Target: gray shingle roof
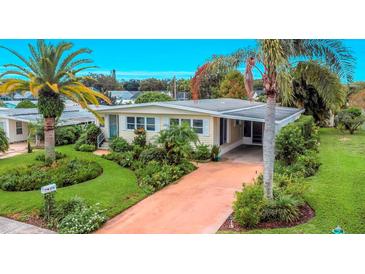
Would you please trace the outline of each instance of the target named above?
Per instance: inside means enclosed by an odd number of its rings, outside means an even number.
[[[63,126],[68,125],[74,125],[78,124],[91,122],[95,122],[96,118],[93,114],[86,110],[81,109],[80,107],[73,106],[71,107],[66,107],[60,118],[58,120],[58,124]],[[38,109],[34,108],[30,109],[5,109],[7,110],[1,109],[0,112],[0,117],[27,122],[35,123],[42,120],[42,116],[38,113]]]
[[[223,113],[226,115],[241,117],[248,117],[256,119],[265,119],[266,105],[265,103],[262,107],[254,108],[243,110],[228,112]],[[293,115],[301,111],[301,110],[296,108],[280,107],[276,107],[275,118],[276,121],[280,121]]]
[[[244,100],[227,98],[221,98],[219,99],[208,99],[196,100],[178,101],[162,102],[165,104],[172,105],[189,107],[190,108],[194,108],[211,111],[222,112],[233,110],[263,105],[265,105],[264,103],[254,102]]]

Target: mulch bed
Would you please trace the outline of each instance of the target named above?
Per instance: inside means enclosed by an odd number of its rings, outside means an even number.
[[[263,222],[257,225],[254,229],[264,229],[281,228],[290,227],[305,223],[315,216],[315,213],[313,209],[307,204],[306,204],[300,207],[300,217],[297,221],[292,223],[278,222],[271,221],[269,222]],[[234,221],[233,216],[233,214],[231,214],[219,229],[221,231],[233,231],[237,232],[242,231],[248,231],[251,229],[244,228]]]

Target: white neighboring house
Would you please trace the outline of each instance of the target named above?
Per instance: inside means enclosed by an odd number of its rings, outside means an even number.
[[[29,134],[28,127],[28,123],[36,123],[42,120],[42,116],[39,114],[38,109],[34,108],[28,109],[14,109],[0,108],[0,126],[5,132],[8,139],[10,143],[22,142],[27,140]],[[64,112],[58,120],[57,126],[77,125],[78,124],[95,123],[96,119],[94,115],[88,111],[81,108],[77,106],[70,106],[65,108]]]
[[[264,121],[266,109],[266,104],[237,99],[212,99],[177,101],[147,103],[130,105],[108,106],[100,106],[94,109],[105,119],[105,124],[102,128],[106,140],[118,136],[122,137],[131,143],[135,136],[134,129],[139,128],[146,128],[147,140],[151,142],[159,133],[159,131],[167,128],[171,125],[176,124],[188,123],[197,133],[201,143],[209,145],[221,145],[221,155],[242,144],[262,146],[264,127]],[[282,127],[299,118],[304,110],[295,108],[281,107],[278,106],[276,110],[276,133]]]

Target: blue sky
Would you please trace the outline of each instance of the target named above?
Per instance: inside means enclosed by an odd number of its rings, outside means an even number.
[[[93,51],[91,57],[99,68],[92,72],[108,73],[114,68],[117,72],[118,79],[143,79],[151,77],[162,78],[169,78],[175,75],[178,78],[184,78],[191,77],[198,66],[203,64],[206,60],[214,54],[227,54],[243,47],[251,47],[255,46],[255,40],[235,40],[219,39],[189,40],[185,39],[179,40],[160,40],[156,39],[150,40],[107,40],[103,39],[97,40],[71,40],[65,39],[73,42],[76,48],[87,47]],[[352,49],[357,60],[355,76],[355,80],[365,80],[365,40],[344,40],[345,44]],[[0,44],[12,48],[27,56],[27,44],[36,40],[0,40]],[[0,65],[13,62],[18,62],[10,53],[0,49]],[[0,70],[5,69],[0,66]]]

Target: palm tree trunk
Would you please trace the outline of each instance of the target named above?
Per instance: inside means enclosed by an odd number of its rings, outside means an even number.
[[[48,118],[44,118],[44,128],[45,156],[46,161],[54,162],[56,157],[55,156],[55,119],[54,117],[50,117]]]
[[[273,178],[275,155],[275,119],[276,97],[276,93],[268,96],[267,99],[267,106],[265,120],[265,124],[263,140],[263,149],[264,171],[263,177],[264,185],[264,193],[266,198],[271,199],[273,198]]]

